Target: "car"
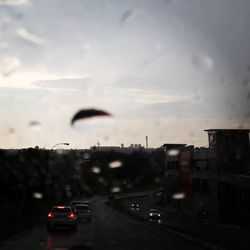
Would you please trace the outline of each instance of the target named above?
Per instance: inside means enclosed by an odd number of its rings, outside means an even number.
[[[161,215],[157,209],[150,209],[148,215],[148,219],[151,220],[160,220],[161,219]]]
[[[81,203],[81,201],[71,201],[70,205],[73,210],[75,211],[75,207],[76,205],[80,205]]]
[[[50,211],[47,216],[47,229],[50,230],[57,227],[69,227],[76,231],[77,227],[77,215],[75,214],[70,206],[54,206]]]
[[[90,202],[87,200],[83,200],[82,199],[81,204],[90,206]]]
[[[90,221],[92,216],[92,213],[90,207],[88,205],[80,204],[81,205],[76,205],[75,210],[76,215],[77,213],[78,220],[82,220],[84,219]]]
[[[132,203],[131,206],[131,210],[133,210],[134,212],[134,210],[138,211],[140,209],[140,205],[137,203]]]

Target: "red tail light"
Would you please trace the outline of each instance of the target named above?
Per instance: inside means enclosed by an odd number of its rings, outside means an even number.
[[[74,218],[74,214],[72,213],[71,213],[67,215],[67,217],[73,219]]]
[[[53,218],[54,216],[54,214],[50,213],[48,214],[48,218]]]

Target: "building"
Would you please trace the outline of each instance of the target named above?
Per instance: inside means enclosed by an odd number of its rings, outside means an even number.
[[[236,222],[242,223],[248,220],[250,223],[250,159],[249,130],[245,129],[211,129],[205,130],[208,134],[209,148],[196,148],[193,146],[182,146],[179,144],[164,144],[166,149],[165,183],[165,187],[167,195],[167,206],[181,213],[191,217],[205,217],[215,221]],[[171,153],[175,149],[175,154]]]
[[[146,148],[144,147],[140,144],[131,144],[130,146],[126,147],[125,148],[124,144],[121,144],[121,146],[94,146],[89,149],[102,152],[113,152],[125,153],[142,152],[151,152],[155,150],[154,148]]]

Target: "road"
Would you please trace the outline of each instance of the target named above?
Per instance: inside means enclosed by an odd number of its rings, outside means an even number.
[[[137,250],[158,249],[189,249],[198,250],[203,248],[168,232],[162,228],[148,223],[136,221],[124,215],[122,215],[106,206],[103,199],[96,199],[93,203],[93,218],[91,222],[83,222],[79,223],[77,232],[72,232],[65,229],[58,230],[51,233],[47,233],[45,225],[42,225],[20,236],[4,242],[0,245],[0,249],[5,250],[25,250],[34,249],[51,250],[82,249],[98,249],[96,250],[112,249],[116,250],[123,249]]]

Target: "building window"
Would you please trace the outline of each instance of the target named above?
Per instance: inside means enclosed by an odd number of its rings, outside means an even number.
[[[207,195],[211,194],[210,193],[210,188],[209,181],[207,180],[202,180],[201,183],[201,188],[202,194]]]
[[[196,178],[195,177],[192,181],[192,189],[193,193],[200,193],[200,179]]]
[[[205,171],[209,170],[209,165],[207,160],[203,160],[205,161],[202,161],[202,170],[206,170]]]
[[[195,164],[195,170],[200,170],[201,168],[201,161],[196,161]]]

